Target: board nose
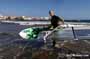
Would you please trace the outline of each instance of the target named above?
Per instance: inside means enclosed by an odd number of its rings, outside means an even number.
[[[19,36],[24,39],[27,39],[27,34],[21,31],[20,33],[19,31]]]

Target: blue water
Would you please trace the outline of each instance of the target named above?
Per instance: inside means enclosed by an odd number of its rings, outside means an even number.
[[[27,25],[19,25],[19,24],[14,24],[14,23],[9,24],[9,23],[2,23],[0,24],[0,32],[8,32],[8,33],[12,33],[13,34],[13,36],[7,36],[6,38],[5,35],[0,36],[0,47],[2,45],[3,46],[3,45],[7,45],[8,43],[10,43],[10,42],[14,42],[14,43],[17,42],[17,44],[21,43],[21,44],[25,44],[25,42],[22,41],[21,39],[23,39],[19,37],[18,33],[23,29],[30,27],[30,26]],[[75,32],[77,36],[88,36],[90,34],[90,29],[83,29],[83,30],[75,30]],[[43,41],[40,42],[40,41],[36,41],[32,44],[34,46],[36,45],[36,46],[39,46],[39,47],[43,45]],[[38,45],[38,42],[39,42],[39,45]],[[14,38],[13,36],[15,36]],[[37,42],[36,44],[35,42]],[[21,42],[20,41],[21,40]],[[30,44],[32,43],[32,42]],[[35,45],[34,44],[35,43]],[[39,45],[41,45],[39,46]],[[14,34],[13,33],[14,33]],[[68,34],[67,34],[68,35]],[[19,41],[18,41],[19,40]],[[21,42],[22,42],[22,43]]]
[[[79,36],[88,36],[90,33],[90,29],[84,29],[82,30],[75,30],[76,35]]]

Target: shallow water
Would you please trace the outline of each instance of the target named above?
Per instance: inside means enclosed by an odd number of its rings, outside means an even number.
[[[5,57],[8,56],[9,57],[16,56],[18,52],[22,52],[22,48],[24,47],[27,42],[28,41],[23,41],[22,39],[18,34],[21,30],[27,28],[31,26],[28,26],[22,25],[11,23],[13,24],[5,23],[1,23],[0,26],[0,57],[4,57],[3,56]],[[88,54],[90,52],[89,48],[90,50],[90,42],[88,41],[82,41],[78,40],[80,41],[67,41],[69,42],[65,43],[65,46],[67,46],[67,49],[65,51],[68,49],[69,49],[76,52],[77,51],[79,51],[81,53],[85,53],[83,51],[87,52]],[[80,31],[82,30],[78,30],[74,32],[78,33],[77,34],[77,36],[86,36],[89,32],[90,34],[90,30],[84,30]],[[38,47],[38,45],[37,44],[40,44],[39,45],[39,46],[43,46],[44,45],[43,42],[37,42],[39,43],[36,44],[35,42],[34,42]],[[81,51],[80,48],[79,47],[81,47]],[[67,35],[69,34],[64,34]],[[61,42],[63,42],[62,40]]]

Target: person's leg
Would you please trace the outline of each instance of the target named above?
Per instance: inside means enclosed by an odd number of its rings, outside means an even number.
[[[55,47],[56,43],[56,42],[55,38],[52,43],[54,44],[51,46]]]

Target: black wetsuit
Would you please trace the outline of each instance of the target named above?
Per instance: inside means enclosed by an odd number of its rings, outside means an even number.
[[[64,23],[64,21],[60,18],[57,16],[55,15],[51,17],[51,27],[52,25],[54,29],[55,28],[59,25],[58,22],[60,21]],[[53,39],[53,47],[55,47],[56,41],[57,40]]]
[[[59,24],[58,23],[59,21],[63,22],[63,20],[59,17],[55,15],[51,17],[51,26],[52,24],[53,28],[56,28]]]

